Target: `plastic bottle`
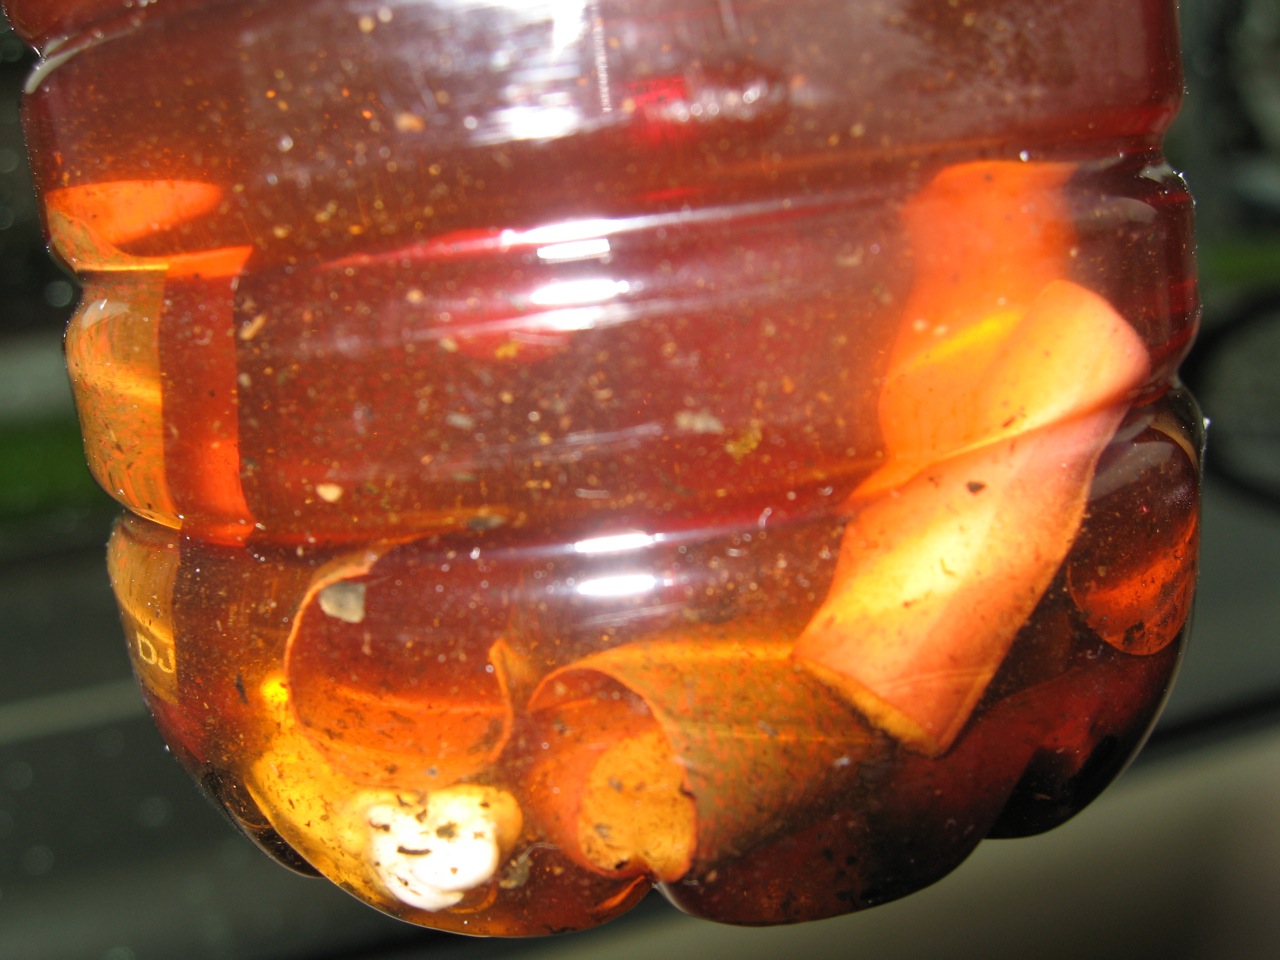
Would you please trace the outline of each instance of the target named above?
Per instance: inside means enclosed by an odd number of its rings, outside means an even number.
[[[1175,378],[1197,323],[1189,195],[1159,151],[1180,87],[1174,0],[917,2],[315,0],[5,0],[13,24],[44,55],[25,100],[26,126],[53,247],[85,284],[66,345],[93,472],[126,509],[110,545],[110,567],[139,681],[175,753],[246,831],[286,864],[321,873],[379,908],[421,924],[472,933],[522,935],[588,927],[626,910],[655,883],[686,912],[751,925],[833,916],[912,892],[953,869],[983,837],[1048,830],[1091,800],[1136,752],[1166,695],[1182,644],[1195,574],[1200,418]]]

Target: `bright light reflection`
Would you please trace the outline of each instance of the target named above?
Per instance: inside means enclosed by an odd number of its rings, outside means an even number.
[[[574,552],[582,554],[594,554],[629,551],[643,548],[658,542],[660,537],[640,532],[630,532],[620,534],[601,536],[575,542],[573,546]]]
[[[602,598],[617,598],[639,596],[653,591],[659,584],[658,578],[651,574],[635,573],[602,577],[584,581],[576,585],[576,590],[580,596]]]
[[[604,218],[593,218],[540,226],[518,233],[511,231],[513,239],[530,244],[556,244],[602,237],[609,235],[619,229],[619,222]]]
[[[557,52],[574,47],[586,32],[590,0],[579,0],[575,3],[566,2],[559,0],[551,8],[552,24],[552,47]]]
[[[610,253],[610,242],[606,237],[560,243],[539,247],[536,252],[538,257],[545,262],[562,262],[601,257]]]
[[[509,140],[550,140],[566,136],[576,131],[583,124],[583,115],[577,107],[542,104],[523,106],[512,106],[492,111],[487,119],[492,129],[477,138],[484,142],[503,142]]]
[[[531,302],[539,306],[577,306],[602,303],[628,292],[632,288],[627,281],[604,278],[594,278],[578,280],[553,282],[534,291],[530,296]]]
[[[599,325],[606,312],[602,306],[563,309],[535,315],[527,320],[521,329],[512,334],[513,339],[524,339],[548,333],[553,334],[590,330]]]

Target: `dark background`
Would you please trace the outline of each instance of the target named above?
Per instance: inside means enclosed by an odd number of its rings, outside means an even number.
[[[758,930],[722,927],[686,918],[655,897],[629,916],[600,930],[548,941],[476,941],[421,931],[380,915],[326,884],[293,876],[267,860],[224,823],[168,757],[132,684],[103,564],[103,547],[114,510],[86,473],[61,357],[61,331],[75,303],[76,288],[45,253],[24,159],[16,101],[32,58],[0,21],[0,960],[343,960],[531,956],[586,958],[853,956],[877,958],[995,957],[1247,960],[1280,957],[1280,715],[1280,194],[1280,0],[1189,0],[1183,4],[1189,94],[1168,149],[1197,196],[1205,315],[1203,336],[1185,372],[1212,423],[1204,503],[1203,567],[1193,643],[1169,707],[1146,753],[1115,787],[1072,823],[1039,839],[986,843],[960,871],[923,893],[864,914],[793,928]]]

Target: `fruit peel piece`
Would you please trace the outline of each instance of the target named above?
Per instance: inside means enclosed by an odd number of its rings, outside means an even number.
[[[842,701],[794,663],[787,641],[743,636],[696,640],[676,636],[627,644],[595,654],[548,675],[535,692],[529,707],[546,730],[550,749],[534,775],[530,796],[537,797],[548,833],[587,868],[609,873],[645,873],[667,883],[745,853],[772,837],[806,822],[854,781],[864,759],[883,746],[883,738],[868,729]]]
[[[1090,477],[1099,454],[1124,412],[1110,409],[998,442],[933,465],[897,490],[871,501],[851,520],[845,534],[831,594],[794,645],[794,657],[858,708],[871,722],[916,750],[935,756],[949,749],[1069,550],[1083,515]]]

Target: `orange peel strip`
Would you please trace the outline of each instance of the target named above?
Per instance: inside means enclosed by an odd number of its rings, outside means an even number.
[[[68,355],[91,468],[106,490],[134,511],[173,528],[184,527],[183,517],[196,519],[201,534],[228,542],[242,542],[254,524],[240,482],[234,341],[217,330],[192,348],[200,321],[216,328],[221,318],[228,334],[233,324],[232,279],[241,273],[253,250],[248,244],[147,257],[120,250],[120,246],[186,223],[218,206],[223,188],[195,180],[131,180],[68,187],[50,192],[46,201],[52,245],[73,268],[90,276],[82,306],[68,333]],[[193,367],[172,354],[198,353]],[[198,299],[201,310],[181,312],[191,298]]]
[[[200,534],[228,542],[241,542],[253,528],[253,517],[245,501],[241,480],[236,396],[237,391],[230,278],[239,274],[250,254],[250,247],[231,247],[168,258],[124,258],[134,266],[88,277],[83,300],[67,331],[66,352],[91,471],[106,491],[138,514],[173,528],[200,526]],[[209,327],[207,342],[199,341],[194,316]],[[185,315],[182,311],[194,301],[202,308]],[[221,319],[226,336],[217,335]]]
[[[242,478],[238,401],[240,390],[236,355],[234,287],[228,278],[238,274],[252,251],[248,246],[194,253],[170,259],[165,279],[165,310],[159,334],[166,444],[164,450],[165,468],[184,531],[225,542],[243,542],[254,527],[255,517],[246,500]]]
[[[534,788],[550,830],[577,860],[598,871],[646,871],[669,883],[686,874],[695,865],[743,853],[826,800],[833,782],[854,772],[877,740],[834,694],[795,666],[786,643],[747,640],[699,641],[661,639],[612,648],[548,675],[535,692],[529,707],[551,731],[551,751]]]
[[[1074,170],[1073,165],[978,162],[946,168],[904,207],[902,218],[912,244],[915,279],[904,309],[901,329],[893,347],[879,403],[880,420],[887,454],[916,463],[932,462],[981,438],[985,426],[968,393],[977,388],[1032,303],[1050,283],[1063,277],[1073,239],[1060,189]]]
[[[994,444],[934,465],[894,492],[871,502],[848,524],[831,594],[794,645],[797,659],[848,699],[875,724],[921,752],[938,755],[951,745],[1070,548],[1082,517],[1090,478],[1098,456],[1124,412],[1108,410]]]
[[[96,275],[87,282],[82,302],[68,328],[66,338],[66,357],[84,438],[87,461],[95,479],[112,497],[139,515],[174,528],[180,526],[179,515],[164,467],[165,428],[162,407],[158,319],[163,308],[163,273],[127,278],[117,274]]]
[[[426,790],[438,789],[485,768],[497,758],[510,734],[513,717],[507,669],[513,658],[500,639],[476,656],[440,645],[438,635],[423,634],[422,593],[400,585],[415,573],[386,544],[336,560],[317,573],[298,609],[285,658],[285,671],[297,726],[321,749],[335,769],[367,786],[397,787],[408,782]]]
[[[223,188],[207,182],[184,180],[128,180],[88,184],[52,190],[47,195],[46,201],[52,228],[57,223],[74,224],[77,229],[67,232],[52,229],[54,244],[62,256],[86,269],[96,269],[96,252],[132,242],[185,223],[215,208],[223,196]]]
[[[885,389],[898,394],[891,405],[882,404],[881,419],[887,458],[884,466],[860,485],[854,497],[860,500],[895,488],[931,463],[1062,421],[1121,404],[1146,376],[1149,369],[1148,351],[1136,332],[1103,298],[1072,282],[1056,279],[1045,286],[1020,315],[969,328],[970,348],[949,353],[942,343],[936,354],[916,355],[908,368],[890,373]]]
[[[1149,374],[1149,356],[1139,336],[1101,297],[1052,274],[1063,273],[1070,239],[1057,224],[1070,222],[1057,194],[1071,168],[1058,165],[974,164],[944,172],[905,212],[921,270],[886,377],[880,412],[887,464],[858,488],[831,592],[795,645],[795,657],[854,704],[875,724],[927,755],[944,752],[957,737],[1008,649],[1069,551],[1082,519],[1095,465],[1124,414],[1126,398]]]
[[[1196,581],[1199,523],[1194,517],[1189,520],[1176,544],[1170,550],[1157,552],[1137,575],[1111,584],[1092,584],[1079,575],[1070,581],[1072,593],[1085,613],[1086,621],[1105,641],[1123,652],[1136,655],[1151,655],[1159,652],[1175,639],[1182,630],[1190,613]]]
[[[1178,637],[1190,616],[1198,563],[1199,524],[1198,503],[1199,454],[1194,437],[1165,411],[1105,469],[1116,472],[1127,486],[1097,500],[1092,509],[1107,534],[1087,531],[1073,550],[1066,567],[1067,584],[1090,627],[1115,648],[1129,654],[1147,656],[1158,653]]]

